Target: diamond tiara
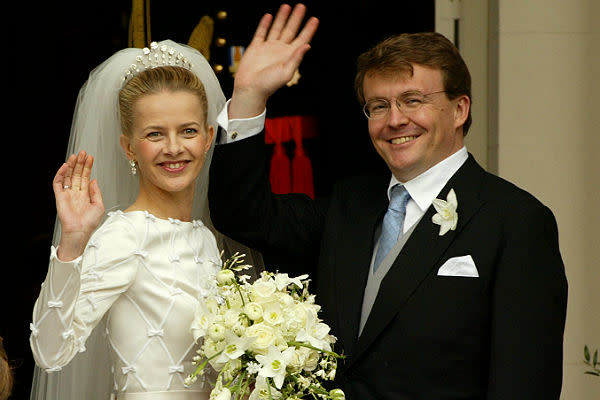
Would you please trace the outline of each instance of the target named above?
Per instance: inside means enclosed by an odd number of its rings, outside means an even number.
[[[126,82],[144,70],[162,66],[180,66],[191,70],[193,66],[191,62],[185,57],[183,53],[177,51],[175,48],[164,45],[159,46],[157,42],[151,42],[150,48],[146,47],[142,49],[143,54],[136,57],[136,63],[130,65],[123,78],[124,82]]]

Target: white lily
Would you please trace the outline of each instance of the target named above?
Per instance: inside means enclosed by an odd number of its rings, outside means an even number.
[[[263,366],[257,375],[267,378],[273,378],[273,380],[277,389],[281,389],[284,380],[286,375],[286,368],[293,355],[294,348],[290,347],[282,352],[274,346],[270,346],[266,355],[256,354],[256,360]]]
[[[301,289],[304,287],[301,281],[307,279],[309,275],[305,274],[294,278],[290,278],[287,273],[280,273],[275,276],[275,283],[277,287],[277,290],[281,291],[287,286],[292,283]]]
[[[433,215],[432,220],[433,223],[440,225],[439,235],[442,236],[450,230],[455,230],[458,222],[458,214],[456,211],[458,204],[456,195],[453,189],[451,189],[447,196],[446,201],[435,198],[432,203],[437,213]]]
[[[321,350],[331,351],[331,347],[328,341],[328,335],[330,328],[328,325],[319,322],[311,326],[309,326],[305,329],[301,329],[297,334],[295,340],[299,342],[308,342],[312,346]]]
[[[282,399],[282,394],[278,390],[273,387],[269,385],[264,377],[258,376],[256,379],[255,387],[249,397],[249,400],[268,400],[271,398],[274,400]]]
[[[240,337],[232,333],[228,332],[225,335],[225,340],[226,344],[223,353],[230,359],[236,359],[243,355],[250,345],[255,339],[254,337],[245,337],[247,336]]]

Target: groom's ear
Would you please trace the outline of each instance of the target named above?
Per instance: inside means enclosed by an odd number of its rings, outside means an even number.
[[[135,155],[132,149],[131,144],[131,138],[125,134],[121,134],[119,140],[121,146],[125,154],[129,160],[134,160],[135,162]]]

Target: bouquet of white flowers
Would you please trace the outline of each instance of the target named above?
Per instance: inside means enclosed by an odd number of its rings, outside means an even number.
[[[345,396],[341,389],[326,390],[320,382],[334,379],[337,367],[337,359],[345,357],[334,352],[332,347],[337,338],[329,334],[330,327],[317,317],[321,307],[315,303],[315,296],[308,292],[308,275],[291,278],[282,273],[262,272],[260,277],[252,283],[248,282],[250,276],[235,274],[252,267],[243,263],[242,256],[237,253],[225,262],[217,275],[216,293],[200,301],[192,326],[192,331],[195,339],[204,338],[195,358],[196,370],[186,378],[189,384],[203,373],[208,363],[219,373],[210,398],[220,400],[241,399],[249,394],[249,400],[266,399],[300,399],[304,397],[343,400]]]

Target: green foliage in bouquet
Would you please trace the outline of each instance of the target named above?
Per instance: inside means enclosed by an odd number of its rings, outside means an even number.
[[[188,383],[193,382],[210,365],[218,374],[210,399],[226,400],[247,398],[251,400],[266,399],[292,399],[313,398],[342,400],[346,397],[341,389],[326,390],[323,381],[332,381],[335,377],[338,360],[345,357],[332,351],[336,338],[330,334],[330,327],[319,318],[320,305],[315,304],[315,296],[308,292],[308,274],[291,279],[287,274],[264,271],[254,282],[249,283],[250,276],[240,274],[252,266],[243,264],[243,255],[237,253],[223,263],[221,270],[217,273],[214,293],[200,301],[192,327],[195,340],[203,339],[195,359],[196,370],[187,378]]]
[[[585,372],[585,374],[595,375],[596,376],[600,376],[600,363],[598,359],[598,349],[595,350],[592,357],[589,349],[586,344],[584,347],[584,363],[592,368],[592,369]]]

